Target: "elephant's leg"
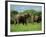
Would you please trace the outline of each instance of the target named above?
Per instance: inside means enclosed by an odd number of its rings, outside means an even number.
[[[17,25],[17,20],[16,23]]]
[[[23,24],[24,26],[24,22],[22,22]]]
[[[16,24],[20,23],[19,22],[18,18],[16,21]]]
[[[16,24],[16,20],[14,18],[14,24]]]
[[[24,19],[22,20],[21,18],[21,22],[24,26]]]
[[[18,18],[17,23],[19,24],[20,23]]]
[[[37,23],[40,23],[40,20],[37,20]]]
[[[27,22],[25,21],[26,26],[27,24]]]
[[[24,21],[27,26],[27,19],[24,20],[26,21]]]

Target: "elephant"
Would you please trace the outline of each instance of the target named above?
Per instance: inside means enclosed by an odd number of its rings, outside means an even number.
[[[25,14],[17,14],[15,18],[16,22],[16,24],[19,23],[23,23],[24,26],[24,23],[27,24],[27,20],[30,16],[31,18],[31,14],[27,13]]]
[[[34,21],[35,22],[39,23],[40,21],[41,23],[41,16],[35,16]]]
[[[37,22],[37,23],[41,22],[41,16],[37,16],[36,14],[36,16],[32,15],[31,18],[31,23]]]
[[[42,20],[41,16],[39,16],[37,21],[38,23],[42,21]]]

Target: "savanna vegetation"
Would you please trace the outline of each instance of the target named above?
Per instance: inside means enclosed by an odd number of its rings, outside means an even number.
[[[41,24],[41,15],[42,15],[42,12],[41,11],[36,11],[36,10],[25,10],[21,12],[18,12],[18,11],[11,11],[11,15],[10,16],[12,17],[10,18],[10,23],[11,23],[11,25],[10,28],[11,30],[10,30],[11,32],[21,32],[21,31],[40,31],[42,26],[42,24]],[[31,15],[30,17],[27,17],[26,19],[24,19],[25,16],[24,17],[21,17],[21,19],[19,19],[20,17],[16,19],[16,15],[19,15],[20,16],[20,15],[25,15],[25,12],[26,14],[29,14],[28,16]],[[17,21],[19,19],[19,23]],[[25,20],[24,22],[23,20]],[[33,16],[33,19],[32,16]],[[28,19],[26,20],[26,19]],[[18,17],[18,16],[17,17]],[[38,17],[37,17],[38,16]],[[40,17],[39,16],[40,16]],[[35,17],[35,18],[34,18]],[[23,19],[22,18],[23,18]]]

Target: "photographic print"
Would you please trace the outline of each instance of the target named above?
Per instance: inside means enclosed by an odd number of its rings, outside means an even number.
[[[7,13],[8,15],[7,22],[8,20],[7,25],[7,31],[8,29],[7,33],[9,33],[6,35],[20,35],[33,34],[40,34],[44,33],[44,2],[43,4],[39,3],[34,3],[24,2],[26,3],[22,2],[7,2],[8,6],[7,4]]]

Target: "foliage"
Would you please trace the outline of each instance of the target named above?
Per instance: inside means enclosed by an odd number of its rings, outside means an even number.
[[[16,15],[14,14],[18,14],[18,11],[11,11],[11,14]]]
[[[20,12],[16,11],[11,11],[11,16],[14,15],[18,14],[18,13],[20,14],[29,13],[33,15],[39,15],[37,16],[41,15],[42,12],[41,11],[37,11],[32,9],[33,10],[24,10],[24,11],[19,13]]]
[[[11,17],[14,17],[17,13],[18,15],[18,11],[11,11]]]
[[[36,11],[32,9],[33,10],[25,10],[22,12],[20,12],[20,14],[29,13],[35,16],[36,15],[40,16],[42,12],[40,11]]]

